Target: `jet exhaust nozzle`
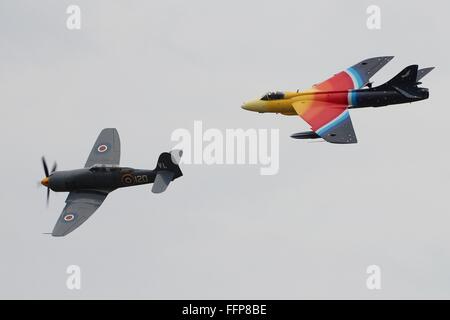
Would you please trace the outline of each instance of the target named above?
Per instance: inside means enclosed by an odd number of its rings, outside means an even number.
[[[308,132],[303,132],[295,133],[291,135],[291,138],[298,139],[314,139],[321,138],[316,132],[312,131],[306,131]]]

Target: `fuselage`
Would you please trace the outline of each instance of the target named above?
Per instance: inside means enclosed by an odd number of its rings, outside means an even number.
[[[57,171],[53,173],[47,178],[44,179],[42,183],[48,186],[52,191],[59,192],[68,192],[78,190],[102,190],[111,191],[119,188],[145,184],[153,183],[156,176],[156,171],[154,170],[137,169],[125,167],[105,166],[92,166],[94,167],[64,171]]]
[[[389,88],[389,89],[372,88],[341,91],[317,91],[313,90],[302,92],[279,92],[268,94],[260,99],[249,101],[243,104],[242,108],[246,110],[262,113],[278,113],[286,115],[298,115],[293,107],[293,103],[300,102],[307,104],[315,102],[322,102],[349,106],[350,108],[379,107],[394,104],[398,104],[417,101],[427,99],[429,95],[428,89],[414,87],[412,92],[405,92],[400,89]]]

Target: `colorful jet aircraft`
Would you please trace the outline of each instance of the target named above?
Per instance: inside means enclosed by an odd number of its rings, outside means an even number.
[[[181,150],[174,150],[169,153],[162,153],[159,157],[156,168],[152,170],[136,169],[118,166],[120,161],[120,140],[117,130],[113,128],[102,129],[91,151],[84,168],[67,171],[56,171],[57,165],[53,165],[50,173],[44,157],[42,159],[45,175],[40,184],[47,186],[47,205],[49,200],[50,190],[57,192],[69,192],[65,206],[51,234],[56,237],[64,236],[73,231],[89,218],[101,205],[109,193],[119,188],[145,184],[153,183],[152,193],[160,193],[165,191],[170,182],[183,175],[178,165],[182,152]]]
[[[410,65],[389,81],[377,87],[373,87],[370,78],[391,60],[393,56],[386,56],[367,59],[343,71],[303,92],[272,92],[265,95],[260,99],[247,102],[242,106],[243,109],[262,113],[280,113],[286,115],[298,115],[306,121],[311,127],[312,131],[298,133],[291,135],[292,138],[301,139],[310,139],[323,138],[326,142],[343,144],[358,143],[353,127],[348,110],[354,108],[377,107],[423,100],[429,97],[429,89],[417,87],[422,83],[418,81],[431,71],[435,67],[419,69],[417,65]]]

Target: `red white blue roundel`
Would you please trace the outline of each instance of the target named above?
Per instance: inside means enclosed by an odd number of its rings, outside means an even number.
[[[104,144],[102,144],[98,146],[97,151],[101,153],[106,152],[108,150],[108,146]]]
[[[75,219],[75,215],[73,214],[66,214],[63,218],[65,222],[70,222],[74,220]]]

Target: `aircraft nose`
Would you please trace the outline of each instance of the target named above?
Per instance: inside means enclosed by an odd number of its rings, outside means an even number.
[[[49,179],[50,178],[46,177],[41,180],[41,184],[47,187],[48,185]]]
[[[242,109],[250,111],[258,111],[258,104],[253,101],[248,101],[250,102],[244,102],[244,103],[241,107]]]

